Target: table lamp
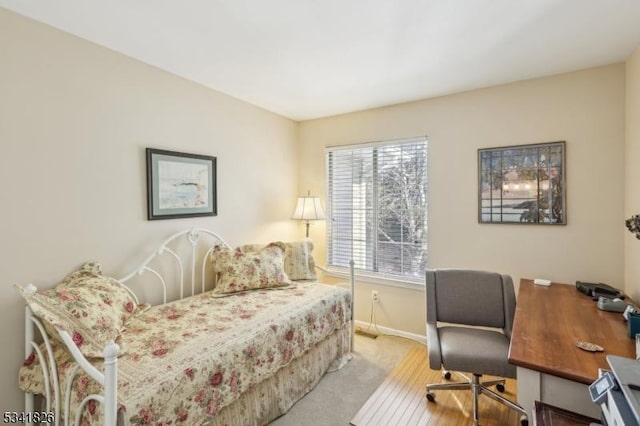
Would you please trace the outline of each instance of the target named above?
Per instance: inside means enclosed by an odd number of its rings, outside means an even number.
[[[298,196],[296,208],[292,216],[292,219],[301,220],[306,220],[306,237],[309,238],[309,228],[311,220],[321,220],[325,219],[325,215],[319,197],[313,196],[310,195],[310,191],[308,191],[308,196]]]

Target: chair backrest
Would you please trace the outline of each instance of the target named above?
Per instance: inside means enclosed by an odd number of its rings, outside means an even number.
[[[468,325],[501,328],[510,339],[515,307],[515,296],[513,282],[510,276],[492,272],[460,269],[439,269],[426,271],[426,283],[427,323],[443,322]]]

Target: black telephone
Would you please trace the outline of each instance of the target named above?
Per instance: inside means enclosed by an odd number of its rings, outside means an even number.
[[[576,281],[576,288],[580,291],[591,297],[592,299],[597,300],[600,296],[604,296],[608,298],[617,298],[624,299],[625,297],[623,293],[619,290],[607,284],[603,283],[595,283],[580,281]]]

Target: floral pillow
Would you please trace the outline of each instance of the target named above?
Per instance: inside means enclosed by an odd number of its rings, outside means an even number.
[[[313,244],[311,240],[306,240],[302,241],[285,243],[286,247],[285,254],[285,270],[289,275],[292,280],[316,280],[315,267],[314,259],[311,253],[313,249]]]
[[[284,258],[285,252],[284,243],[272,243],[261,249],[251,252],[243,252],[239,247],[234,250],[218,245],[214,247],[211,258],[213,268],[216,272],[216,286],[212,292],[219,294],[229,294],[249,290],[260,289],[277,288],[291,285],[291,281],[284,270]]]
[[[314,259],[311,253],[313,249],[313,244],[311,240],[306,240],[297,242],[287,242],[283,243],[285,248],[284,269],[288,277],[293,281],[304,280],[318,280],[315,271],[315,264]],[[250,244],[241,246],[240,249],[244,253],[257,251],[266,246],[259,244]]]
[[[124,322],[138,309],[134,298],[116,279],[102,275],[99,263],[86,263],[81,269],[70,274],[53,289],[32,293],[19,286],[15,286],[36,316],[42,320],[52,337],[58,337],[52,326],[65,330],[71,335],[74,342],[86,358],[103,358],[102,352],[108,341],[116,341],[124,328]]]

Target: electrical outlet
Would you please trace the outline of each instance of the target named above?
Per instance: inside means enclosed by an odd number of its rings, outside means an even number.
[[[379,300],[379,295],[377,290],[372,290],[371,297],[373,302],[375,303],[379,303],[380,299]]]

